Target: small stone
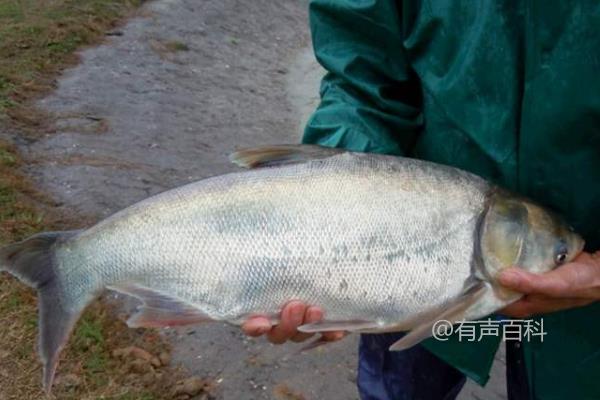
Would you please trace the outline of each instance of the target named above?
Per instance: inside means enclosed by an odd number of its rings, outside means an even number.
[[[65,388],[73,388],[78,387],[81,383],[81,379],[78,375],[74,374],[67,374],[63,375],[57,376],[56,383],[57,386],[61,386]]]
[[[121,349],[116,349],[111,352],[113,358],[122,358],[129,354],[128,349],[130,348],[119,348]]]
[[[166,352],[161,352],[158,357],[162,365],[165,366],[169,365],[171,361],[171,356],[168,352],[164,351]]]
[[[156,374],[152,372],[148,372],[141,377],[140,381],[145,385],[150,385],[157,380],[157,378]]]
[[[132,372],[139,374],[143,374],[151,372],[155,371],[154,370],[151,364],[147,361],[141,359],[137,359],[132,361],[129,365],[129,370]]]
[[[203,391],[208,388],[209,384],[206,380],[198,377],[192,377],[181,381],[177,382],[174,389],[175,395],[184,395],[195,396]]]
[[[130,355],[136,358],[145,360],[146,361],[151,362],[152,357],[153,358],[152,354],[151,354],[145,350],[138,347],[130,347]]]
[[[132,357],[138,359],[143,360],[149,363],[153,366],[157,368],[161,366],[161,362],[158,357],[154,356],[147,351],[141,348],[133,346],[128,347],[115,350],[112,353],[113,357],[118,358],[125,358]]]
[[[275,398],[281,400],[307,400],[301,393],[295,391],[288,386],[284,383],[280,383],[273,388],[273,393]]]
[[[153,367],[157,368],[161,367],[162,364],[158,357],[152,356],[150,362]]]

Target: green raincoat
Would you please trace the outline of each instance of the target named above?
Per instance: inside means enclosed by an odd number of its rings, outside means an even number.
[[[364,151],[395,154],[424,159],[465,169],[532,198],[562,214],[586,238],[588,251],[600,248],[600,5],[599,1],[483,0],[422,1],[366,0],[318,0],[311,3],[310,18],[316,57],[328,72],[321,84],[321,103],[306,127],[304,142]],[[531,396],[536,399],[600,399],[600,302],[589,306],[543,316],[546,335],[542,341],[523,342]],[[481,384],[485,384],[500,339],[480,343],[438,342],[431,339],[425,344],[430,350]]]

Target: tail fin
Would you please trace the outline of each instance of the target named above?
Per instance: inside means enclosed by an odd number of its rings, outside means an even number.
[[[56,274],[56,263],[54,251],[56,244],[76,234],[79,231],[69,231],[65,232],[48,232],[35,235],[21,242],[0,249],[0,271],[7,271],[38,291],[39,317],[39,351],[44,367],[43,387],[48,393],[51,389],[60,353],[66,342],[70,333],[82,310],[75,310],[71,307],[65,307],[63,296]]]

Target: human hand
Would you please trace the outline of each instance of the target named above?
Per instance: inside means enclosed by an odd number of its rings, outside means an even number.
[[[593,253],[582,253],[571,262],[544,274],[534,274],[518,268],[510,268],[502,272],[498,279],[503,286],[526,295],[523,298],[499,311],[499,313],[516,318],[524,318],[536,314],[542,314],[571,308],[584,306],[600,300],[600,251]]]
[[[299,301],[292,301],[285,306],[281,312],[280,317],[280,321],[278,325],[272,326],[268,318],[259,316],[253,317],[246,321],[242,326],[242,330],[249,336],[256,337],[266,334],[269,341],[275,344],[280,344],[290,340],[294,342],[302,342],[314,335],[312,334],[298,332],[297,328],[301,325],[320,321],[323,317],[323,312],[319,307],[313,306],[308,306]],[[320,340],[328,342],[337,341],[344,337],[345,333],[340,331],[334,332],[323,332]]]

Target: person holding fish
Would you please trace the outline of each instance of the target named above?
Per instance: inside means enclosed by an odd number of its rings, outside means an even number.
[[[488,2],[315,0],[310,3],[311,28],[316,58],[327,71],[321,85],[321,103],[307,124],[303,142],[357,151],[409,156],[467,170],[560,212],[586,241],[585,250],[575,259],[543,275],[516,268],[503,269],[497,281],[504,287],[525,295],[499,312],[513,318],[543,318],[546,335],[543,342],[507,342],[507,379],[509,399],[600,399],[600,390],[600,232],[600,33],[600,9],[595,2],[577,0],[555,3],[550,7],[542,1]],[[364,334],[361,339],[358,385],[362,399],[455,399],[467,376],[484,385],[500,339],[487,337],[478,343],[442,342],[431,339],[402,352],[390,352],[387,348],[402,337],[400,333]],[[292,301],[282,310],[280,323],[273,327],[267,318],[256,317],[244,323],[244,331],[251,336],[266,334],[271,342],[304,341],[311,335],[297,330],[301,325],[319,322],[324,316],[319,305]],[[342,330],[322,333],[322,341],[335,341],[345,336]]]

